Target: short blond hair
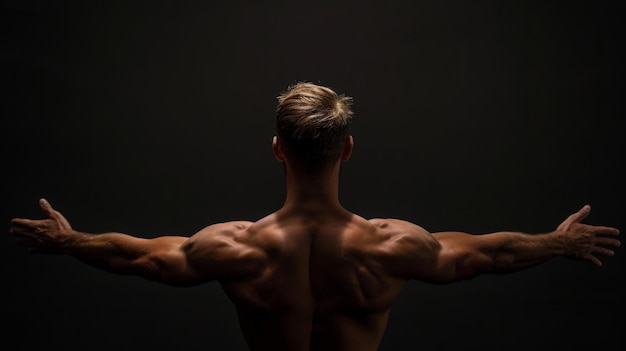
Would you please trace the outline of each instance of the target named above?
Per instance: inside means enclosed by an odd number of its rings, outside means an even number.
[[[353,112],[351,108],[353,98],[338,94],[330,88],[306,82],[300,82],[291,86],[277,97],[278,103],[276,110],[276,127],[278,137],[289,152],[305,162],[311,168],[317,168],[333,163],[338,160],[343,150],[344,141],[348,136],[348,128],[351,123]]]

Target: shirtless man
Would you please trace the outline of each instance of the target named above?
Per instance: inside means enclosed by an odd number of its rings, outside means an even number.
[[[352,115],[350,98],[338,95],[329,88],[307,83],[298,83],[280,95],[276,112],[277,132],[272,144],[275,157],[285,166],[287,192],[284,204],[279,210],[256,222],[239,221],[211,225],[191,236],[168,236],[146,239],[119,233],[89,234],[74,230],[68,221],[43,198],[39,202],[47,220],[13,219],[11,231],[19,243],[33,252],[71,255],[88,264],[116,273],[137,275],[170,285],[187,286],[218,281],[236,307],[243,334],[251,350],[376,350],[384,333],[391,306],[409,279],[438,283],[449,283],[493,272],[512,272],[539,264],[560,255],[601,265],[600,256],[612,256],[620,243],[616,238],[620,231],[614,228],[580,223],[590,214],[590,206],[585,206],[564,220],[554,231],[542,235],[509,232],[475,235],[458,232],[431,233],[410,222],[394,219],[365,219],[343,208],[338,197],[340,163],[349,159],[354,141],[347,131]]]

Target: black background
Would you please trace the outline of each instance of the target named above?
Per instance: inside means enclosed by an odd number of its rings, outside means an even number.
[[[12,217],[41,218],[36,200],[44,196],[80,230],[91,232],[119,231],[145,237],[169,234],[189,235],[211,223],[237,219],[255,220],[281,207],[284,194],[282,168],[271,156],[275,97],[291,83],[303,80],[325,85],[354,98],[354,155],[342,170],[341,198],[345,207],[366,217],[396,217],[416,222],[431,231],[460,230],[475,233],[510,230],[538,233],[550,230],[587,202],[593,206],[587,222],[623,228],[624,160],[623,6],[617,1],[332,1],[167,1],[50,2],[3,1],[0,24],[2,80],[2,215],[7,224]],[[193,288],[174,288],[132,277],[114,275],[79,263],[71,257],[29,254],[8,235],[2,240],[3,342],[17,350],[245,350],[233,308],[216,282]],[[454,350],[469,348],[520,350],[558,348],[602,349],[624,344],[623,249],[601,267],[561,258],[515,274],[482,276],[470,281],[440,286],[411,281],[395,306],[380,350]]]

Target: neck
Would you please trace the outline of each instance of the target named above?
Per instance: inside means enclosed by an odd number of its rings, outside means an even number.
[[[330,169],[312,173],[298,170],[286,163],[286,198],[283,209],[307,209],[311,210],[326,209],[342,209],[339,199],[338,191],[339,185],[339,178],[340,162]]]

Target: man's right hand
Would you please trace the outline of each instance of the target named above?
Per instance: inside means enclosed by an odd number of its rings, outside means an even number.
[[[572,214],[557,227],[557,231],[563,234],[566,245],[564,256],[581,260],[585,260],[590,262],[599,267],[603,264],[596,255],[613,256],[615,248],[620,246],[620,241],[614,238],[619,235],[619,230],[615,228],[603,226],[594,226],[581,223],[590,213],[591,209],[589,205],[586,205],[575,213]]]

